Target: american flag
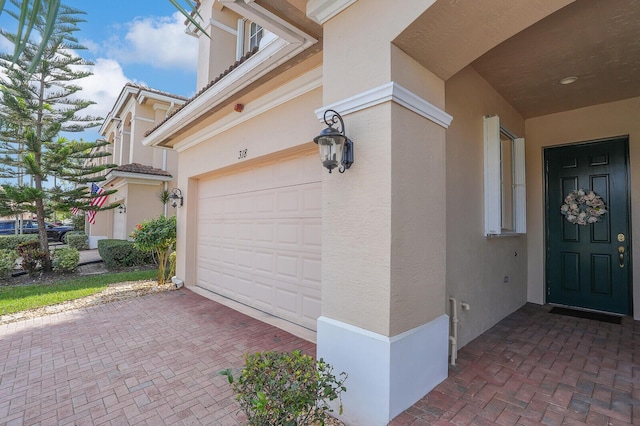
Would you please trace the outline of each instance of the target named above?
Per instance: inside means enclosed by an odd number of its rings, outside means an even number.
[[[106,195],[93,198],[90,203],[91,206],[96,206],[99,208],[103,206],[109,196]],[[103,194],[104,190],[94,183],[92,183],[91,190],[91,194],[98,195]],[[93,210],[89,210],[87,214],[88,219],[90,224],[95,224],[95,217],[97,212]]]
[[[71,209],[71,213],[74,215],[78,215],[80,213],[80,209],[76,207],[72,207]]]

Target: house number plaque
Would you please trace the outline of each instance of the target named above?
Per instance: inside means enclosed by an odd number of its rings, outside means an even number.
[[[617,235],[617,239],[619,242],[623,242],[625,241],[625,237],[624,234],[621,233]]]
[[[239,150],[239,154],[238,159],[243,159],[247,157],[247,149],[241,149],[243,150]]]

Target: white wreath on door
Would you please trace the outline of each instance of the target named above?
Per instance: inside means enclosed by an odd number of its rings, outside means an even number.
[[[607,212],[606,206],[601,196],[597,195],[594,191],[586,191],[583,189],[579,189],[573,191],[564,198],[564,203],[561,207],[561,214],[564,215],[567,221],[573,224],[583,225],[592,224],[601,221],[601,217]]]

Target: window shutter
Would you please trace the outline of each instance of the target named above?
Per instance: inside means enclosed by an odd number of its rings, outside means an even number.
[[[521,234],[526,233],[526,184],[525,161],[525,142],[524,138],[516,138],[513,142],[514,178],[514,204],[515,232]]]
[[[501,215],[502,206],[501,185],[501,164],[500,125],[498,116],[484,116],[484,215],[485,235],[500,235],[502,224]]]

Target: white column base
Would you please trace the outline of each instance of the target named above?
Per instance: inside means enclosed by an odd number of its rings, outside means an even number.
[[[89,249],[97,249],[98,247],[98,241],[103,239],[107,239],[107,236],[89,236],[88,239],[89,245]]]
[[[349,375],[345,385],[347,390],[342,396],[344,412],[340,419],[350,425],[364,425],[371,426],[384,425],[416,402],[447,377],[448,367],[448,335],[449,321],[447,315],[442,315],[428,323],[393,337],[389,337],[325,317],[318,318],[317,341],[317,358],[322,358],[334,367],[334,375],[344,371]],[[337,416],[337,409],[333,414]]]

